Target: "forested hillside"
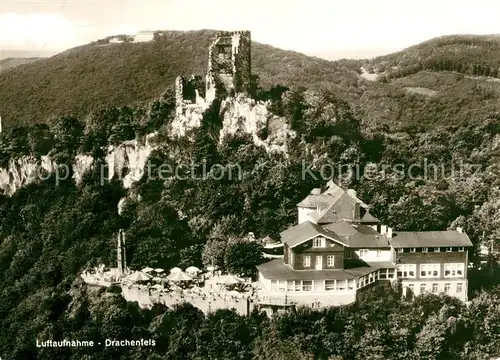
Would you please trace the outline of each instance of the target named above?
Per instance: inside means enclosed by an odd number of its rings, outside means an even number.
[[[366,128],[387,126],[393,131],[423,132],[437,126],[470,123],[499,110],[500,82],[494,80],[500,67],[499,44],[498,38],[493,36],[465,36],[461,35],[430,40],[397,53],[369,60],[351,60],[327,61],[253,42],[252,47],[252,69],[264,89],[279,85],[330,90],[351,103]],[[7,128],[21,124],[28,125],[37,122],[47,123],[51,117],[70,113],[82,119],[102,104],[131,105],[158,97],[167,87],[172,86],[177,75],[205,74],[208,54],[207,48],[216,34],[212,30],[200,31],[180,32],[171,31],[158,33],[156,40],[148,43],[109,43],[109,38],[69,50],[53,57],[13,68],[0,74],[0,91],[1,115]],[[371,81],[362,76],[361,67],[380,74],[377,81]]]
[[[500,117],[493,104],[470,88],[490,81],[461,78],[459,73],[426,71],[385,82],[365,80],[357,71],[364,64],[355,62],[328,62],[255,44],[253,69],[261,76],[256,97],[270,100],[270,108],[298,134],[288,145],[289,153],[268,153],[247,136],[235,134],[220,143],[212,125],[222,123],[218,113],[208,112],[199,127],[180,139],[170,139],[167,127],[173,118],[174,98],[171,88],[165,91],[176,75],[204,71],[206,51],[212,32],[168,33],[164,44],[91,44],[51,58],[1,73],[0,80],[11,84],[13,92],[2,90],[0,95],[17,123],[30,126],[10,128],[0,135],[0,167],[23,155],[48,155],[61,164],[71,165],[78,153],[93,155],[97,169],[87,174],[78,187],[71,179],[56,185],[53,176],[18,190],[12,197],[0,196],[0,357],[19,359],[160,359],[289,360],[442,359],[485,360],[500,353],[499,271],[493,258],[481,266],[477,251],[480,244],[497,245],[500,234]],[[132,267],[150,266],[166,268],[201,265],[206,248],[253,232],[259,239],[269,235],[277,240],[279,232],[296,221],[296,204],[313,189],[327,183],[321,172],[323,165],[358,171],[358,175],[343,178],[346,185],[356,189],[365,202],[373,205],[373,214],[396,230],[440,230],[462,226],[475,245],[469,257],[474,266],[469,273],[470,308],[447,297],[424,296],[411,303],[402,302],[397,291],[372,294],[355,305],[323,311],[299,310],[270,320],[257,313],[245,319],[230,311],[220,311],[206,317],[188,305],[172,310],[158,306],[146,311],[124,301],[113,288],[93,291],[76,279],[81,269],[101,263],[115,264],[117,231],[122,228],[127,232],[127,259]],[[200,164],[193,174],[200,175],[204,166],[239,163],[242,176],[217,180],[200,176],[162,179],[155,170],[126,191],[118,180],[101,183],[99,164],[103,163],[108,146],[136,138],[140,140],[156,130],[158,147],[150,157],[152,164]],[[66,338],[87,340],[153,338],[159,344],[153,348],[36,348],[36,340],[58,340]],[[75,116],[55,116],[46,124],[34,124],[26,120],[38,112],[48,117],[56,108]],[[424,87],[435,83],[436,96],[411,93],[406,87]],[[277,85],[288,84],[316,87],[286,91]],[[86,118],[79,117],[103,101],[117,103],[95,109]],[[117,213],[118,202],[128,194],[122,214]],[[314,174],[303,177],[304,164]],[[438,167],[438,173],[426,168],[426,163]],[[167,57],[157,64],[149,58]],[[461,90],[470,89],[467,99]],[[123,104],[142,100],[134,106]],[[317,89],[324,85],[332,90]]]
[[[0,281],[0,353],[19,359],[80,359],[87,355],[89,359],[279,359],[285,357],[295,359],[388,359],[483,359],[499,353],[498,326],[493,325],[484,333],[483,323],[499,324],[498,298],[492,287],[499,283],[496,267],[479,267],[476,251],[480,242],[498,239],[500,224],[500,197],[498,179],[500,120],[496,115],[480,120],[482,125],[435,131],[415,136],[378,132],[365,136],[361,130],[361,121],[346,102],[331,94],[300,90],[277,97],[271,93],[259,93],[261,97],[273,99],[272,109],[286,119],[299,136],[292,140],[289,154],[268,154],[245,136],[229,137],[220,146],[210,130],[212,122],[221,122],[212,115],[205,117],[202,127],[177,140],[168,139],[166,131],[173,108],[172,92],[140,108],[109,107],[94,111],[86,125],[71,117],[56,118],[49,126],[38,126],[2,134],[0,141],[3,160],[29,153],[40,154],[47,152],[61,163],[71,164],[76,153],[89,153],[102,161],[107,146],[159,128],[159,147],[151,156],[152,164],[239,164],[243,172],[239,178],[217,180],[198,176],[164,180],[154,172],[129,190],[129,198],[121,216],[116,211],[118,202],[126,193],[119,182],[113,181],[101,185],[98,171],[88,174],[79,186],[68,180],[57,186],[50,179],[24,188],[11,197],[0,197]],[[110,289],[94,293],[74,279],[83,267],[115,262],[115,234],[121,227],[127,230],[128,260],[133,267],[150,266],[166,268],[200,264],[206,247],[254,232],[257,237],[274,236],[296,220],[296,204],[313,188],[324,184],[319,171],[324,163],[361,170],[362,176],[343,180],[356,189],[365,201],[374,205],[374,214],[394,229],[417,230],[440,230],[459,225],[469,234],[476,247],[470,254],[476,268],[471,270],[469,288],[472,305],[469,309],[448,298],[425,297],[412,304],[401,303],[397,293],[388,307],[388,294],[376,294],[364,304],[323,312],[300,311],[269,321],[256,314],[246,320],[229,311],[220,311],[206,318],[190,306],[171,311],[160,307],[145,311],[127,303]],[[160,345],[153,348],[97,348],[36,349],[35,339],[94,338],[156,338]],[[429,177],[421,167],[402,177],[392,166],[422,164],[425,159],[448,170],[460,163],[463,171],[450,176]],[[303,177],[303,162],[310,164],[313,176]]]

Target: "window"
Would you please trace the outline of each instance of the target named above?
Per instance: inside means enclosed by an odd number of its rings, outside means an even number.
[[[450,284],[448,283],[447,282],[444,286],[444,291],[445,293],[449,293],[450,289]]]
[[[290,292],[294,291],[295,287],[293,279],[292,281],[288,280],[290,281],[287,281],[287,291]]]
[[[278,281],[276,280],[271,280],[271,291],[277,291],[278,287]]]
[[[403,253],[404,251],[404,249],[402,248],[398,248],[397,251],[399,253]]]
[[[345,252],[345,258],[347,259],[351,259],[352,257],[352,252],[348,250],[348,251]]]
[[[416,252],[416,248],[410,248],[410,252],[412,253]]]
[[[301,281],[295,281],[294,284],[295,290],[293,291],[301,291]]]
[[[463,287],[462,283],[457,283],[456,286],[456,292],[458,293],[462,293],[463,289]]]
[[[440,248],[436,247],[438,248],[434,248],[434,252],[440,252]]]
[[[385,280],[383,279],[387,279],[388,271],[389,270],[380,270],[379,273],[380,273],[380,277],[378,278]]]
[[[360,249],[359,254],[360,258],[362,258],[368,255],[368,250],[366,249]]]
[[[437,283],[433,283],[432,286],[432,293],[437,293],[438,291],[438,285]]]
[[[324,247],[324,241],[325,239],[321,237],[318,237],[313,239],[313,247],[315,248],[319,248]]]
[[[354,280],[348,280],[347,283],[348,290],[353,290],[354,288]]]
[[[330,267],[334,267],[335,261],[335,256],[333,255],[328,255],[327,258],[327,266]]]
[[[285,291],[287,286],[287,281],[285,280],[281,280],[279,281],[278,282],[278,291]]]
[[[462,277],[464,274],[464,264],[462,263],[447,263],[445,264],[444,265],[444,277]]]
[[[312,291],[312,281],[308,280],[309,281],[302,281],[302,290],[305,291]]]
[[[420,294],[422,294],[426,292],[426,284],[424,283],[422,284],[420,284]]]
[[[346,284],[347,280],[339,280],[337,283],[337,290],[346,290]]]
[[[398,277],[405,278],[415,278],[416,270],[416,265],[414,264],[401,264],[403,265],[398,265]]]
[[[422,250],[422,252],[428,252],[428,248],[427,247],[423,247]]]
[[[446,252],[452,252],[452,247],[447,247],[446,250]]]
[[[377,255],[376,253],[377,258],[383,257],[382,256],[382,250],[377,250]]]
[[[388,278],[392,279],[396,278],[395,277],[396,270],[394,269],[388,269],[387,272]]]
[[[460,252],[464,252],[464,247],[459,247],[458,250]]]
[[[325,280],[325,291],[331,291],[335,290],[335,280]]]
[[[303,266],[306,267],[310,267],[311,265],[311,257],[309,256],[304,256],[303,259]]]
[[[421,264],[420,267],[420,277],[429,278],[439,277],[440,264]]]

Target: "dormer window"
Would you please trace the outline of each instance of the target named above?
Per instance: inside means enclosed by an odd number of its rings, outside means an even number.
[[[460,252],[464,252],[464,247],[459,247],[458,250]]]
[[[434,252],[440,252],[440,248],[439,247],[435,247],[437,248],[434,248]]]
[[[325,247],[325,239],[321,237],[316,237],[318,238],[313,239],[313,248],[321,248]]]
[[[446,252],[452,252],[452,247],[447,247],[446,250]]]
[[[404,251],[404,249],[402,248],[398,248],[397,251],[399,253],[403,253]]]
[[[410,252],[413,253],[417,252],[416,251],[416,248],[410,248]]]

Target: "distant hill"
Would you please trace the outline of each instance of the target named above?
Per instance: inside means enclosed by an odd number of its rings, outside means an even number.
[[[423,131],[430,126],[457,125],[481,119],[491,113],[500,111],[500,82],[496,81],[500,64],[500,42],[497,36],[458,35],[433,39],[396,53],[369,60],[349,60],[329,61],[257,43],[252,44],[252,66],[254,74],[260,75],[260,85],[266,88],[277,84],[328,89],[349,101],[359,113],[366,126],[388,126],[391,130]],[[109,43],[113,36],[69,50],[52,57],[0,72],[0,111],[6,126],[47,121],[51,116],[71,112],[83,117],[101,104],[127,105],[156,97],[173,84],[177,75],[205,74],[207,59],[207,48],[215,35],[214,30],[163,32],[162,40],[140,43]]]
[[[0,72],[8,70],[21,65],[28,64],[42,59],[44,58],[38,57],[35,57],[31,58],[7,58],[0,60]]]
[[[44,58],[52,56],[58,52],[42,50],[11,49],[5,48],[0,48],[0,60],[10,58]]]

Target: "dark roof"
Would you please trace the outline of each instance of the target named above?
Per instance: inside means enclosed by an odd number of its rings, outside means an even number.
[[[282,232],[281,235],[282,242],[285,243],[291,247],[298,245],[316,236],[321,235],[336,241],[342,243],[341,239],[333,232],[323,228],[318,225],[308,221],[306,221],[297,225]]]
[[[347,269],[335,269],[313,270],[294,270],[284,263],[283,259],[276,259],[257,266],[258,270],[266,279],[277,280],[336,280],[355,279],[382,268],[394,268],[394,264],[385,262],[375,263],[370,263],[363,267]]]
[[[354,190],[346,189],[331,181],[327,183],[328,188],[323,193],[319,193],[319,189],[313,189],[307,197],[296,205],[299,207],[314,209],[318,209],[318,212],[314,212],[309,215],[313,222],[320,224],[330,223],[346,219],[353,220],[355,206],[357,204],[364,209],[368,209],[368,205],[358,198]],[[380,222],[370,214],[362,214],[364,219],[363,222]]]
[[[345,244],[350,247],[357,248],[389,248],[390,246],[388,240],[385,236],[378,233],[377,231],[370,227],[365,225],[353,225],[345,221],[340,221],[335,223],[324,225],[323,228],[335,233],[341,240]]]
[[[361,222],[364,223],[377,223],[381,222],[370,213],[367,211],[363,217],[361,218]]]
[[[318,224],[322,224],[334,222],[346,219],[353,220],[355,206],[358,204],[361,208],[368,209],[368,205],[364,204],[360,199],[352,195],[345,191],[337,196],[331,204],[316,217]]]
[[[461,233],[457,231],[427,231],[425,232],[399,232],[393,233],[393,237],[389,240],[394,248],[421,247],[471,247],[473,245],[469,238],[465,233]]]
[[[332,202],[334,200],[334,196],[333,196],[329,194],[310,194],[300,202],[296,206],[301,207],[316,209],[317,207],[324,208],[328,207]]]

